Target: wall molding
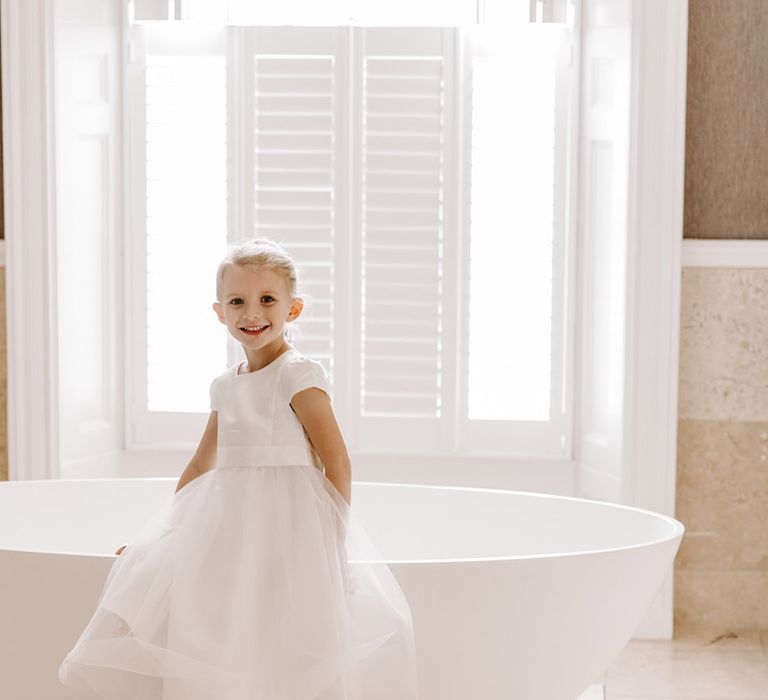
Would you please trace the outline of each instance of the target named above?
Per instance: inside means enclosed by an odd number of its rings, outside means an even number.
[[[583,170],[579,187],[586,206],[581,210],[579,242],[583,249],[584,289],[601,282],[583,302],[580,349],[589,372],[582,371],[577,449],[579,496],[630,505],[674,517],[676,500],[678,359],[684,175],[688,0],[586,0],[582,78],[588,92],[582,95]],[[673,566],[635,634],[636,639],[670,639],[673,631]],[[602,70],[620,87],[602,101],[589,79]],[[596,157],[603,149],[602,165]]]
[[[677,447],[677,422],[682,238],[683,226],[688,20],[688,0],[633,0],[633,99],[631,171],[630,181],[627,307],[626,393],[624,419],[623,491],[635,506],[674,516],[676,501]],[[674,564],[635,634],[635,638],[671,639],[673,634]]]
[[[55,177],[52,66],[52,3],[45,0],[4,0],[0,5],[0,23],[2,58],[3,177],[5,213],[7,352],[7,406],[9,479],[48,479],[58,475],[59,447],[56,298],[57,289],[54,181]],[[30,300],[34,300],[34,312],[30,314]]]
[[[682,267],[746,268],[768,268],[768,240],[699,239],[684,239],[682,243]]]

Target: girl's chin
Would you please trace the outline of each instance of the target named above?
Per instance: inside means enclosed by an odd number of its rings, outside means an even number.
[[[263,348],[272,345],[277,349],[282,344],[284,335],[282,330],[277,329],[273,326],[270,327],[264,331],[257,333],[250,333],[237,329],[237,335],[235,337],[241,344],[248,345],[256,343]]]

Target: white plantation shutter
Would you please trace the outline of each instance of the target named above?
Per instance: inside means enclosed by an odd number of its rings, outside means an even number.
[[[338,55],[337,30],[330,28],[243,28],[242,33],[246,54],[244,62],[252,85],[243,87],[254,102],[246,107],[245,127],[253,140],[252,161],[244,167],[252,176],[253,198],[244,205],[251,207],[252,226],[247,226],[247,237],[262,236],[271,238],[286,246],[298,264],[301,290],[305,298],[305,311],[299,319],[295,345],[303,352],[323,362],[333,382],[335,346],[334,304],[338,210],[341,199],[338,195],[339,141],[339,118],[343,108],[345,85]]]
[[[570,163],[565,157],[568,120],[570,33],[564,26],[549,24],[523,24],[513,28],[493,26],[475,27],[469,42],[472,97],[467,120],[472,133],[469,163],[471,185],[469,195],[469,275],[465,367],[466,386],[460,431],[464,448],[472,452],[527,452],[531,454],[562,454],[566,448],[565,340],[567,259],[566,252],[566,173]]]
[[[409,57],[365,56],[364,73],[363,191],[364,196],[362,236],[363,262],[363,415],[407,415],[440,417],[441,244],[443,232],[442,201],[442,105],[443,57]]]
[[[361,196],[360,219],[361,320],[360,355],[360,443],[368,447],[437,449],[441,422],[447,417],[443,409],[445,326],[444,259],[448,208],[445,201],[446,151],[455,147],[445,117],[452,91],[454,31],[437,28],[362,29],[357,56],[361,69],[360,184]]]
[[[324,364],[331,378],[336,411],[349,445],[355,452],[561,454],[566,445],[565,418],[567,407],[565,186],[568,100],[567,33],[533,35],[496,55],[499,43],[464,41],[466,29],[429,27],[282,27],[227,27],[224,50],[227,66],[226,143],[216,129],[198,132],[207,149],[227,148],[227,174],[211,187],[210,206],[227,208],[226,234],[214,226],[202,246],[213,269],[224,251],[224,242],[268,236],[285,246],[295,257],[306,302],[294,345]],[[198,326],[209,342],[230,348],[225,362],[212,349],[209,372],[202,371],[197,352],[190,372],[207,381],[243,354],[213,318],[207,289]],[[161,341],[168,358],[179,358],[178,345],[169,335]],[[500,304],[497,314],[485,315],[492,292],[496,283]],[[156,246],[151,218],[146,221],[147,252]],[[177,166],[162,176],[184,182],[185,171]],[[164,415],[145,411],[147,424],[161,426]],[[511,91],[510,99],[496,104],[494,89]],[[192,52],[199,37],[177,43]],[[189,388],[207,401],[207,386]],[[501,328],[513,310],[514,327]],[[174,270],[171,256],[157,260]],[[532,283],[512,288],[528,274]],[[200,268],[195,274],[198,287],[205,277]],[[520,150],[528,143],[536,144],[531,154]]]

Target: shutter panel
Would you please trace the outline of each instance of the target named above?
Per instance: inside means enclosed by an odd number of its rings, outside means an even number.
[[[299,269],[300,294],[305,297],[305,312],[298,320],[297,348],[323,362],[332,378],[334,350],[334,295],[335,273],[334,255],[337,197],[337,124],[340,105],[335,30],[331,28],[244,28],[250,58],[245,63],[252,70],[253,198],[253,235],[268,237],[285,246],[293,256]]]
[[[490,42],[491,56],[474,56],[472,77],[471,238],[468,415],[470,419],[548,421],[551,411],[553,242],[555,200],[555,52],[550,27],[523,25],[509,38],[510,31]],[[501,57],[491,54],[495,43],[509,54]],[[499,281],[504,280],[505,297],[499,297]],[[508,390],[498,391],[501,383]]]
[[[446,214],[444,203],[446,150],[452,146],[446,130],[446,100],[453,79],[451,30],[428,28],[378,28],[364,30],[361,53],[362,123],[360,128],[361,248],[360,260],[362,305],[360,362],[362,443],[368,446],[391,446],[391,435],[395,429],[402,444],[435,448],[442,411],[444,329],[444,239],[446,235]]]
[[[175,412],[208,411],[207,392],[210,379],[224,365],[224,327],[217,322],[210,305],[215,299],[215,270],[226,243],[227,217],[227,73],[223,30],[197,29],[175,25],[145,25],[143,38],[145,111],[144,120],[146,219],[135,223],[146,226],[146,403],[148,411]],[[193,342],[196,353],[179,352],[181,346]]]
[[[569,165],[565,157],[568,104],[570,33],[565,27],[551,24],[529,24],[511,28],[479,27],[474,30],[468,50],[472,65],[470,246],[467,363],[466,407],[462,412],[462,445],[471,451],[493,450],[562,455],[566,448],[564,369],[567,361],[562,331],[566,324],[566,206],[565,173]]]

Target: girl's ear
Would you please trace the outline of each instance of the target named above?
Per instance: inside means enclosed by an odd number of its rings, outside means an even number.
[[[216,313],[218,318],[221,323],[226,324],[225,316],[221,304],[217,301],[212,304],[212,308]]]
[[[302,297],[297,297],[292,300],[292,303],[287,321],[292,321],[296,319],[301,314],[303,307],[304,303]]]

